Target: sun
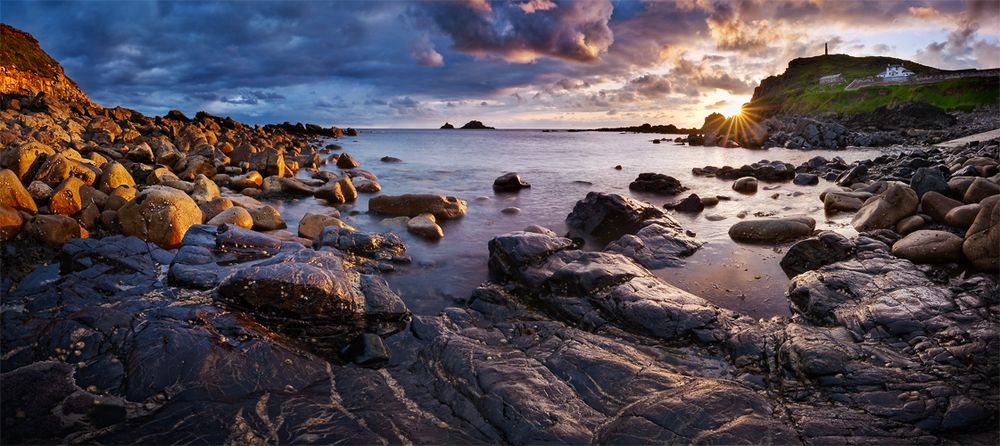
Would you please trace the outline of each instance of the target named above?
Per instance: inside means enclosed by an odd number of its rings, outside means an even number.
[[[737,116],[743,114],[743,104],[737,102],[730,104],[722,108],[721,113],[728,118],[736,117]]]

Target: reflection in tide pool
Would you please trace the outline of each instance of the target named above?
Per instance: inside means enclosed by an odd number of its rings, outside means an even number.
[[[696,215],[675,214],[676,219],[706,244],[681,267],[655,271],[662,279],[719,305],[756,317],[789,314],[785,293],[788,281],[778,264],[789,244],[770,246],[741,245],[731,241],[727,232],[741,211],[779,215],[809,215],[817,220],[817,229],[831,229],[853,236],[849,215],[825,216],[817,194],[831,184],[822,180],[818,186],[797,186],[790,183],[762,183],[757,195],[743,195],[730,190],[730,181],[692,176],[692,167],[732,165],[736,167],[763,159],[784,161],[797,165],[815,156],[840,156],[849,162],[878,156],[879,150],[801,151],[783,149],[753,150],[681,146],[673,143],[653,144],[649,141],[662,135],[579,132],[432,130],[370,130],[355,138],[345,138],[337,143],[379,177],[384,194],[427,193],[458,196],[470,202],[466,217],[441,223],[446,238],[433,243],[409,235],[404,228],[381,223],[381,216],[366,214],[369,194],[362,194],[355,205],[339,207],[348,223],[364,231],[394,231],[405,240],[414,263],[386,276],[415,314],[431,314],[468,297],[475,287],[487,279],[487,242],[495,235],[537,224],[565,234],[564,218],[588,191],[617,193],[660,205],[692,193],[732,197]],[[676,177],[690,190],[677,198],[629,192],[628,185],[641,172],[662,173]],[[278,204],[292,231],[303,214],[325,209],[323,202],[308,197]],[[533,186],[516,194],[493,194],[492,183],[497,176],[514,170]],[[379,162],[384,155],[402,158],[402,163]],[[503,214],[501,208],[518,207],[521,213]],[[723,220],[711,221],[706,216],[721,216]]]

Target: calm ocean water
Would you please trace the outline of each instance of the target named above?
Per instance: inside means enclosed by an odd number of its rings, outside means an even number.
[[[433,314],[469,296],[472,290],[487,278],[487,243],[493,236],[537,224],[565,234],[564,218],[589,191],[613,192],[659,205],[693,192],[702,195],[725,195],[733,198],[696,215],[674,214],[678,221],[707,243],[681,267],[654,271],[668,282],[720,305],[757,318],[789,314],[785,293],[788,281],[778,264],[789,244],[775,246],[741,245],[730,240],[727,233],[739,212],[773,212],[779,215],[806,214],[817,219],[817,227],[854,235],[847,214],[825,216],[818,193],[832,184],[821,180],[819,186],[797,186],[790,183],[762,183],[757,195],[742,195],[730,190],[730,181],[692,176],[692,167],[750,164],[763,159],[780,160],[797,165],[817,155],[828,157],[840,156],[849,162],[878,156],[879,150],[801,151],[776,148],[760,151],[650,143],[661,135],[515,130],[478,131],[468,130],[369,130],[354,138],[343,138],[337,143],[379,177],[384,194],[425,193],[453,195],[469,201],[467,216],[441,223],[446,238],[433,243],[409,235],[404,228],[381,223],[382,217],[366,213],[371,194],[363,194],[353,206],[339,206],[345,221],[364,231],[394,231],[404,239],[414,263],[386,276],[415,314]],[[627,186],[640,172],[655,172],[674,176],[692,190],[676,198],[634,193]],[[306,198],[277,204],[294,232],[301,215],[326,209],[324,202]],[[492,182],[497,176],[514,170],[533,186],[516,194],[493,195]],[[389,155],[403,159],[402,163],[382,163],[379,158]],[[513,206],[522,209],[518,214],[502,214],[501,209]],[[712,222],[706,216],[716,214],[726,219]],[[324,169],[338,170],[333,164]],[[797,190],[805,195],[791,196]]]

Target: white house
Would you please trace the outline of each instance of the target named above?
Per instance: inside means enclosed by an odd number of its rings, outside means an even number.
[[[915,73],[907,69],[901,64],[889,64],[884,72],[877,75],[883,80],[890,81],[904,80],[915,74]]]

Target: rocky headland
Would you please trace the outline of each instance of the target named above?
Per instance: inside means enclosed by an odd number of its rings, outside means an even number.
[[[787,295],[792,316],[757,321],[677,288],[649,271],[682,265],[703,243],[665,209],[615,194],[590,191],[567,216],[565,237],[538,226],[496,236],[489,242],[489,278],[467,298],[435,315],[414,317],[383,277],[410,261],[398,235],[350,227],[335,206],[379,190],[378,178],[332,142],[340,129],[305,125],[250,126],[201,112],[191,119],[176,111],[158,118],[39,92],[4,92],[0,101],[0,233],[3,239],[0,319],[0,433],[3,443],[263,444],[268,443],[684,443],[757,444],[871,443],[884,444],[997,443],[1000,402],[1000,291],[997,276],[1000,241],[1000,181],[997,140],[912,151],[851,164],[818,158],[799,166],[770,160],[737,168],[700,168],[703,174],[741,183],[739,193],[757,193],[757,182],[792,181],[804,174],[836,184],[820,196],[839,212],[854,212],[855,236],[815,231],[815,223],[796,216],[746,222],[730,234],[761,244],[794,239],[781,262],[791,280]],[[437,219],[462,218],[469,204],[460,198],[431,195],[377,196],[367,211],[406,220],[408,231],[438,237]],[[276,203],[295,196],[314,196],[331,207],[303,218],[297,233],[287,232]],[[671,177],[648,172],[634,182],[636,190],[672,195],[689,190]],[[512,193],[529,186],[513,171],[496,179],[497,192]]]

